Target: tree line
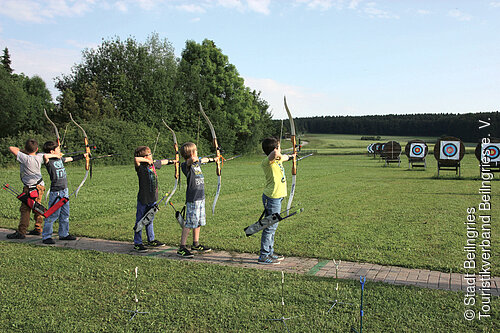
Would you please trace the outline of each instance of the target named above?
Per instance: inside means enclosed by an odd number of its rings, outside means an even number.
[[[166,156],[173,155],[171,133],[163,126],[162,119],[176,131],[179,142],[192,141],[199,144],[202,151],[208,152],[211,148],[212,136],[206,123],[199,113],[199,102],[214,125],[219,143],[227,155],[254,151],[262,138],[270,132],[272,121],[268,103],[260,97],[260,93],[245,86],[236,68],[213,42],[207,39],[200,44],[188,39],[179,59],[175,56],[173,47],[169,41],[154,33],[141,43],[130,37],[124,40],[117,37],[104,40],[98,47],[83,49],[81,62],[71,67],[71,72],[55,78],[55,85],[60,93],[55,104],[42,79],[37,76],[30,78],[22,74],[14,74],[11,66],[10,55],[5,47],[0,70],[0,121],[2,153],[0,164],[5,164],[6,147],[14,142],[18,145],[29,137],[39,138],[40,142],[54,137],[53,130],[43,114],[44,108],[58,126],[69,150],[81,143],[81,134],[70,122],[69,113],[84,126],[91,142],[104,154],[119,154],[118,160],[129,161],[134,148],[139,145],[157,146],[156,152]]]
[[[386,115],[358,116],[329,116],[298,118],[294,120],[297,131],[305,133],[332,134],[356,134],[370,136],[378,136],[389,135],[402,136],[431,137],[454,136],[468,142],[477,142],[484,136],[489,134],[493,137],[500,137],[500,114],[497,110],[491,112],[456,114],[432,114]],[[479,129],[483,124],[478,120],[485,121],[492,124],[486,128]],[[281,125],[281,121],[274,121],[275,132]]]

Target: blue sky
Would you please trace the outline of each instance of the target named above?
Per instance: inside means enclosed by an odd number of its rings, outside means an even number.
[[[456,113],[498,111],[500,102],[500,0],[476,0],[462,1],[440,0],[426,1],[300,0],[97,0],[0,0],[0,48],[8,47],[15,72],[42,76],[55,98],[54,77],[70,73],[71,66],[81,61],[81,51],[86,47],[96,47],[105,39],[117,36],[123,39],[131,36],[142,43],[153,31],[170,41],[179,57],[187,40],[201,41],[206,38],[213,40],[235,66],[249,87],[261,91],[263,98],[269,102],[275,119],[286,118],[282,100],[285,94],[292,113],[298,117],[336,115],[401,114],[414,113]]]

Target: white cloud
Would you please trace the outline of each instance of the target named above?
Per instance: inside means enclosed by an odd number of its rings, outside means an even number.
[[[356,9],[358,6],[363,0],[351,0],[348,7],[350,8],[348,9]]]
[[[374,18],[378,18],[393,19],[391,18],[399,19],[399,16],[383,10],[376,8],[375,9],[376,3],[372,2],[366,4],[365,8],[362,10],[370,17]]]
[[[491,7],[500,8],[500,1],[492,1],[494,2],[490,2],[490,5]]]
[[[13,19],[20,21],[39,23],[61,16],[67,17],[80,16],[91,10],[91,9],[94,4],[94,0],[80,0],[76,1],[56,0],[39,1],[35,0],[3,0],[0,9],[0,13]]]
[[[418,12],[417,13],[421,15],[429,15],[431,12],[427,10],[420,9],[416,11]]]
[[[126,3],[123,1],[117,1],[116,3],[115,1],[114,7],[118,9],[121,12],[126,12],[128,11],[128,7]]]
[[[35,75],[39,76],[44,80],[54,99],[58,95],[58,91],[54,88],[54,78],[63,74],[69,74],[73,65],[81,61],[81,50],[76,48],[49,48],[45,46],[34,43],[21,40],[9,39],[0,39],[0,45],[7,45],[12,61],[12,67],[17,74],[22,72],[31,77]]]
[[[448,16],[452,17],[460,21],[469,21],[473,18],[471,16],[465,13],[464,13],[457,9],[453,9],[448,12]]]
[[[340,9],[342,4],[342,1],[336,0],[297,0],[296,2],[300,4],[306,4],[308,8],[313,10],[318,9],[322,11],[325,11],[335,6],[336,8]],[[351,1],[356,3],[356,0]]]
[[[204,13],[205,11],[205,9],[200,6],[192,4],[187,5],[186,3],[185,5],[181,5],[176,7],[177,9],[191,13]]]
[[[320,93],[310,92],[307,88],[294,86],[281,83],[269,78],[253,78],[245,77],[245,85],[256,91],[261,91],[261,97],[269,103],[270,107],[269,109],[272,113],[274,119],[286,119],[287,117],[283,102],[284,96],[286,96],[288,105],[293,116],[296,117],[304,117],[326,115],[333,115],[335,111],[335,103],[332,97],[328,95]]]
[[[270,6],[270,0],[247,0],[247,4],[250,10],[255,11],[255,12],[267,15],[270,14],[269,4]]]
[[[235,8],[239,10],[241,10],[243,9],[243,5],[241,1],[239,0],[218,0],[217,3],[217,5],[227,8]]]

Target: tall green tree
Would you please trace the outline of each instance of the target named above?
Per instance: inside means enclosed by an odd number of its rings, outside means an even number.
[[[83,51],[82,63],[75,65],[72,69],[71,74],[57,78],[56,87],[63,93],[60,102],[63,107],[71,103],[66,102],[63,98],[74,98],[74,102],[80,109],[78,116],[84,119],[91,120],[100,114],[108,114],[110,110],[109,104],[116,110],[113,114],[127,121],[144,122],[151,125],[159,122],[161,118],[169,118],[169,114],[174,108],[172,104],[175,78],[177,66],[173,47],[166,39],[161,40],[157,34],[152,34],[143,44],[130,37],[123,41],[118,37],[103,41],[96,49],[87,49]],[[107,111],[98,111],[89,105],[89,97],[91,93],[95,95],[93,99],[98,100],[102,99],[100,107],[105,107]]]
[[[29,104],[26,93],[24,91],[19,81],[14,79],[9,72],[2,67],[0,67],[0,132],[2,137],[14,135],[21,129],[24,122],[27,117],[27,108]]]
[[[11,67],[11,61],[9,52],[7,47],[5,47],[3,51],[3,55],[1,59],[2,66],[7,72],[7,73],[11,74],[13,73],[13,69]]]
[[[216,129],[220,144],[227,152],[238,151],[245,151],[254,148],[254,143],[260,139],[262,135],[254,135],[254,130],[264,128],[263,124],[270,119],[267,109],[267,103],[262,103],[258,94],[254,93],[244,86],[244,81],[233,64],[229,63],[228,57],[217,47],[213,41],[206,39],[200,44],[193,41],[187,41],[179,66],[177,80],[177,89],[182,95],[184,103],[183,119],[178,120],[185,127],[197,128],[196,122],[199,118],[199,106],[200,102]],[[211,133],[202,119],[203,135],[207,140],[211,140]]]

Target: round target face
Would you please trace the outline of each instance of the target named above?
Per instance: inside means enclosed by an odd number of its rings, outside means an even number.
[[[449,158],[451,158],[455,156],[458,152],[458,149],[456,145],[452,143],[447,143],[442,147],[442,151],[443,155]]]
[[[497,146],[489,145],[491,146],[487,146],[484,150],[484,155],[486,155],[490,157],[491,160],[496,159],[499,157],[500,153],[499,149]]]
[[[417,145],[415,145],[413,146],[411,151],[413,155],[418,156],[422,155],[424,150],[423,150],[421,146]]]

